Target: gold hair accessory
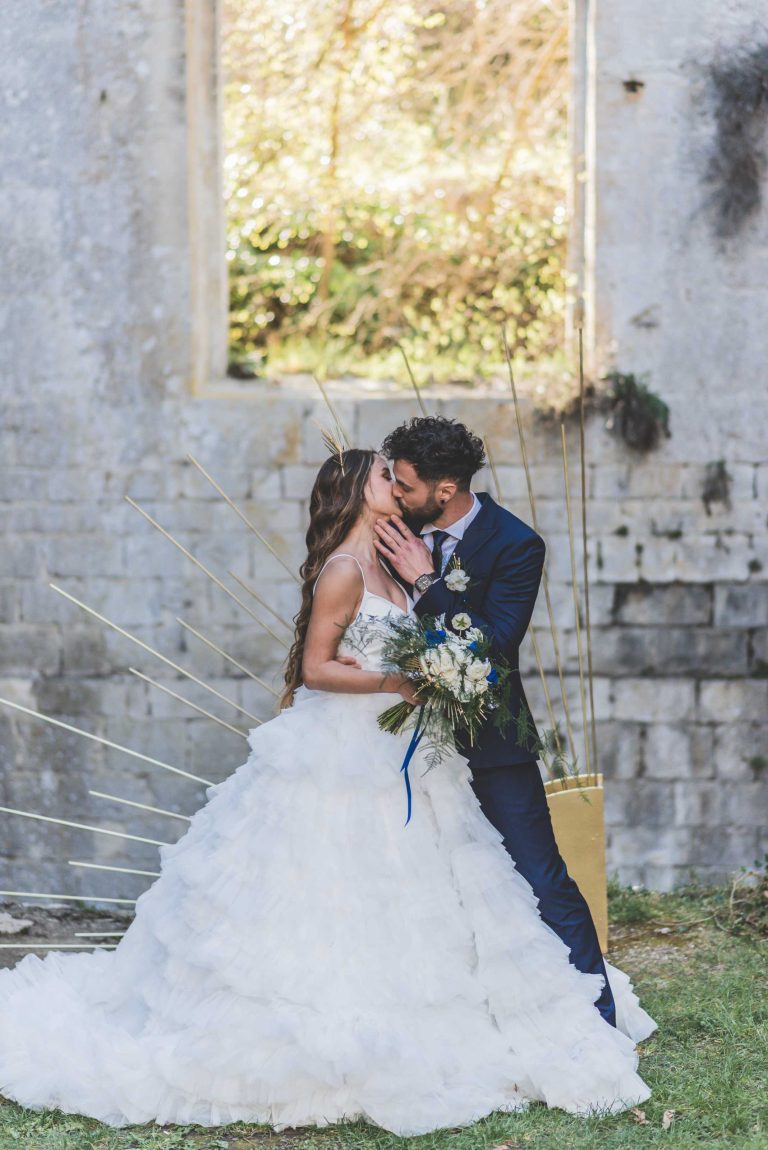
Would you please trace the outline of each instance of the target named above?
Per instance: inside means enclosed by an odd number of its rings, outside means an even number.
[[[332,455],[336,455],[343,475],[345,474],[344,467],[344,457],[345,443],[348,448],[352,446],[349,438],[334,406],[323,384],[316,374],[312,376],[317,385],[334,423],[334,427],[332,431],[319,425],[324,442]]]
[[[344,464],[344,443],[341,435],[338,426],[334,431],[327,428],[320,428],[324,444],[332,455],[337,457],[341,469],[342,475],[345,475]]]

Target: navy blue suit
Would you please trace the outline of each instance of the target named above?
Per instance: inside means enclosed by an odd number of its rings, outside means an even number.
[[[457,748],[469,760],[473,788],[486,817],[503,836],[506,849],[538,899],[540,915],[570,949],[570,961],[581,971],[601,974],[606,981],[596,1006],[606,1021],[616,1026],[615,1006],[594,924],[587,904],[574,880],[570,877],[555,840],[549,809],[535,749],[539,736],[532,718],[526,743],[518,742],[514,723],[502,734],[490,723],[485,724],[472,747],[465,736],[457,739]],[[498,505],[487,492],[476,493],[483,506],[456,545],[454,555],[471,580],[465,592],[451,591],[441,577],[417,600],[414,610],[418,615],[446,615],[447,622],[458,610],[469,613],[472,623],[491,637],[494,649],[513,667],[519,667],[519,649],[531,619],[539,587],[546,548],[542,536],[516,516]],[[514,677],[511,704],[514,715],[523,704],[530,713],[519,673]]]

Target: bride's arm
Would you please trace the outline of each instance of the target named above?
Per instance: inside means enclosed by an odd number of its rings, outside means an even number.
[[[399,692],[401,685],[408,682],[403,676],[365,670],[343,664],[336,659],[336,652],[344,629],[357,614],[363,588],[361,574],[354,561],[340,558],[325,570],[317,582],[302,660],[302,679],[307,688],[347,693]]]

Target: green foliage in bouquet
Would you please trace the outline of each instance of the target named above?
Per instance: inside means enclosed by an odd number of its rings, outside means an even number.
[[[418,703],[413,704],[404,700],[385,710],[377,719],[381,729],[397,735],[410,726],[418,724],[431,748],[429,759],[434,764],[454,747],[454,732],[465,731],[473,745],[481,725],[490,720],[501,732],[513,721],[519,722],[510,705],[512,668],[503,660],[491,655],[491,641],[480,629],[472,627],[469,615],[458,611],[447,626],[445,616],[409,616],[387,621],[382,641],[381,622],[360,620],[347,630],[347,640],[362,651],[375,634],[381,643],[381,663],[387,672],[400,673],[411,679]]]
[[[542,759],[550,779],[564,781],[570,778],[579,779],[581,785],[590,783],[593,775],[582,775],[579,769],[577,755],[572,759],[568,757],[565,741],[559,731],[552,728],[544,729],[541,737],[537,737],[530,712],[523,702],[515,721],[516,725],[515,737],[520,746],[524,746],[537,758]],[[590,802],[586,794],[581,793],[582,801]]]
[[[577,758],[569,759],[562,735],[553,728],[544,729],[541,736],[537,735],[532,716],[525,702],[522,702],[518,713],[513,719],[515,727],[515,740],[518,745],[525,748],[535,757],[542,760],[551,779],[557,779],[564,781],[569,778],[588,778],[580,774]]]

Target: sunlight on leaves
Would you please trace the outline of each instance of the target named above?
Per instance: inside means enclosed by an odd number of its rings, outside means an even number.
[[[393,0],[350,0],[325,6],[270,0],[225,0],[223,28],[226,158],[224,169],[231,299],[231,361],[240,375],[318,368],[331,357],[334,366],[400,378],[404,370],[395,346],[401,341],[415,364],[433,366],[442,359],[468,378],[499,363],[498,327],[506,319],[512,348],[537,356],[553,355],[562,341],[569,158],[567,142],[568,0],[460,0],[434,9]]]

